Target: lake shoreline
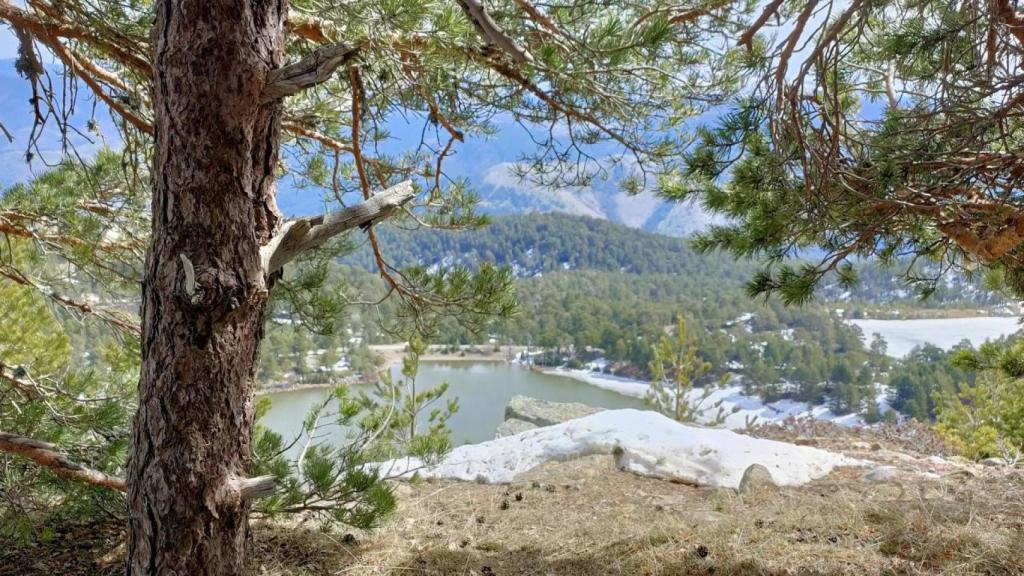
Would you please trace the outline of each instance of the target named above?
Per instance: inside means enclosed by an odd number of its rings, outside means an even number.
[[[419,357],[422,362],[511,362],[527,349],[527,346],[519,345],[508,345],[500,346],[496,352],[493,345],[464,345],[459,347],[458,351],[444,353],[449,347],[442,345],[431,345],[424,354]],[[407,343],[400,343],[396,344],[381,344],[369,346],[370,351],[382,359],[382,365],[388,366],[401,363],[406,353]]]
[[[505,347],[499,352],[483,352],[475,351],[464,355],[454,354],[445,354],[435,351],[429,351],[419,357],[422,363],[442,364],[447,363],[506,363],[512,365],[522,365],[514,360],[508,359],[505,355],[510,347],[516,356],[521,352],[526,350],[526,346],[513,345]],[[346,384],[351,386],[372,385],[374,381],[363,379],[346,382],[342,381],[336,382],[296,383],[285,385],[278,385],[261,388],[256,391],[256,396],[312,390],[328,390]],[[388,368],[400,367],[405,353],[404,349],[405,344],[393,345],[371,345],[370,349],[380,358],[382,363],[381,370]],[[523,364],[522,368],[529,368]]]
[[[885,329],[891,327],[955,323],[954,338],[931,343],[947,350],[965,336],[976,346],[988,339],[1016,332],[1019,328],[1020,316],[973,316],[918,318],[847,318],[843,322],[862,328],[864,346],[869,346],[872,334],[880,329],[889,344],[888,355],[894,358],[904,357],[914,345],[925,344],[926,338],[907,338],[907,335]],[[425,363],[503,363],[520,366],[525,369],[532,368],[517,360],[529,347],[515,344],[502,346],[496,351],[492,345],[464,345],[454,352],[444,345],[432,345],[419,359]],[[582,369],[541,367],[536,369],[540,373],[569,378],[625,396],[642,399],[646,396],[650,382]],[[380,359],[382,369],[400,366],[406,353],[406,343],[369,345],[370,350]],[[330,389],[347,382],[298,383],[262,388],[255,393],[261,395],[308,390]],[[976,324],[994,323],[1001,326],[966,333],[958,320]],[[371,385],[373,380],[347,381],[349,385]]]
[[[454,446],[493,439],[498,426],[506,420],[505,409],[513,396],[520,395],[552,402],[577,402],[607,409],[631,408],[643,410],[646,406],[642,399],[632,398],[573,379],[534,371],[519,363],[481,362],[423,362],[417,381],[417,391],[425,391],[447,383],[450,387],[445,398],[458,400],[459,407],[447,424],[452,432],[451,440]],[[311,407],[321,404],[331,391],[309,387],[291,392],[272,393],[264,396],[272,401],[272,405],[262,421],[263,425],[289,439],[300,433],[302,424]],[[339,427],[330,431],[331,442],[345,442],[345,436]],[[360,388],[351,391],[357,395],[363,392],[373,395],[372,389]]]

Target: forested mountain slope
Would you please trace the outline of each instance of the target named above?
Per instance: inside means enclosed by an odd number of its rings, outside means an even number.
[[[706,275],[733,279],[738,282],[752,274],[755,268],[747,263],[718,255],[700,255],[690,249],[688,240],[645,232],[596,218],[551,213],[501,216],[493,218],[490,224],[480,229],[469,231],[424,230],[410,231],[388,226],[378,227],[378,234],[382,247],[396,265],[448,266],[460,264],[472,267],[482,260],[513,268],[518,278],[564,270],[595,270],[645,274],[683,274],[700,272]],[[361,250],[346,260],[371,270],[373,261],[369,250]]]
[[[525,278],[558,272],[585,270],[624,273],[639,275],[658,274],[701,277],[693,282],[706,282],[717,288],[740,286],[750,280],[758,268],[755,263],[718,252],[700,254],[693,249],[689,240],[646,232],[597,218],[556,213],[496,216],[486,227],[473,231],[409,230],[386,225],[377,228],[381,246],[397,266],[444,267],[462,265],[472,268],[482,260],[510,267],[518,278]],[[866,262],[856,267],[859,282],[851,288],[842,288],[836,282],[826,286],[819,296],[820,301],[873,303],[897,303],[915,307],[994,306],[1006,303],[1002,295],[985,289],[980,280],[949,272],[934,293],[922,301],[914,291],[899,280],[897,266],[890,270],[875,263]],[[363,247],[342,261],[371,271],[375,265],[370,250]],[[929,272],[926,265],[919,267],[922,276]]]

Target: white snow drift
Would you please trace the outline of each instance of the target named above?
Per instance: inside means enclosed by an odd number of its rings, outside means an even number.
[[[536,429],[478,444],[461,446],[453,450],[438,464],[429,467],[413,457],[381,463],[381,473],[390,476],[410,476],[417,471],[421,476],[488,483],[508,483],[524,472],[546,462],[567,460],[587,455],[612,454],[621,469],[641,475],[706,486],[737,488],[745,469],[755,463],[767,467],[778,485],[799,485],[824,476],[837,466],[860,465],[859,461],[819,449],[746,436],[724,429],[703,428],[683,425],[655,412],[630,409],[606,411],[552,426]]]
[[[703,404],[704,408],[698,416],[700,423],[712,424],[719,413],[716,406],[719,401],[725,417],[724,426],[731,429],[744,429],[750,423],[757,425],[784,421],[789,418],[811,418],[849,427],[864,426],[866,421],[856,413],[841,415],[834,414],[827,405],[812,405],[808,403],[785,399],[769,403],[764,402],[760,397],[746,395],[741,385],[730,385],[712,392]],[[575,370],[556,368],[544,372],[577,379],[593,386],[636,398],[646,398],[650,390],[651,383],[582,369]],[[696,387],[685,395],[689,403],[694,406],[701,400],[704,390]],[[882,392],[877,399],[879,412],[883,414],[891,409],[887,401],[887,394]]]

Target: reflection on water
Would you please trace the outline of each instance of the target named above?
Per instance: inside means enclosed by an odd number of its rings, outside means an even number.
[[[644,401],[591,386],[583,382],[566,377],[533,372],[521,366],[498,363],[453,362],[449,363],[421,363],[416,387],[422,391],[448,381],[450,386],[447,396],[458,397],[459,409],[449,421],[454,445],[492,440],[497,427],[504,419],[504,410],[509,398],[518,394],[551,401],[576,402],[607,408],[644,408]],[[302,422],[311,407],[320,404],[328,394],[328,390],[298,390],[271,394],[272,408],[262,421],[263,425],[283,435],[287,443],[301,430]],[[336,428],[329,433],[336,442],[344,438],[344,432]],[[394,367],[394,377],[399,378],[399,369]]]

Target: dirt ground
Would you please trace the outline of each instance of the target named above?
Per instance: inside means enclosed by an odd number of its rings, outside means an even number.
[[[456,576],[753,575],[1024,575],[1024,470],[983,467],[939,455],[940,447],[905,430],[898,434],[865,435],[813,428],[802,430],[766,430],[761,433],[837,450],[890,467],[893,472],[882,479],[866,479],[873,467],[841,469],[809,485],[742,495],[733,490],[701,488],[634,476],[615,469],[611,457],[592,457],[537,468],[510,485],[500,486],[444,482],[397,486],[401,506],[393,518],[374,533],[323,532],[312,526],[257,523],[254,527],[256,575]],[[37,549],[0,549],[0,575],[63,574],[117,574],[117,565],[98,565],[97,559],[117,557],[118,529],[71,532],[77,546],[52,542],[45,548],[62,552],[50,555]]]

